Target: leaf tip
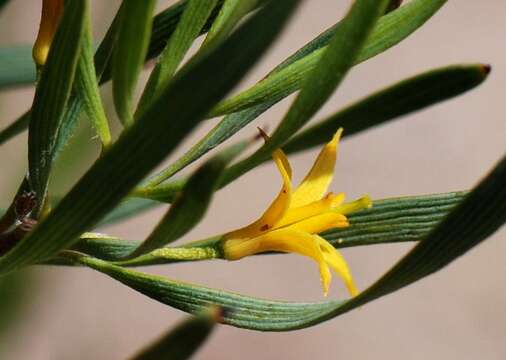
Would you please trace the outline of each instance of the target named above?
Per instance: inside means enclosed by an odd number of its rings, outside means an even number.
[[[490,64],[481,64],[480,66],[480,70],[484,77],[487,77],[490,73],[492,69],[492,68]]]

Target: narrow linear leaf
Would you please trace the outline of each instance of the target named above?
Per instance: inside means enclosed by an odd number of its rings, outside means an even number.
[[[138,79],[143,66],[148,48],[153,18],[153,13],[156,2],[155,0],[146,0],[142,1],[134,0],[124,0],[121,10],[117,41],[114,49],[112,74],[113,82],[113,97],[116,111],[124,126],[130,126],[133,122],[133,98]]]
[[[73,250],[92,255],[95,254],[97,258],[108,261],[120,261],[127,257],[138,248],[141,242],[139,241],[120,239],[115,237],[109,237],[105,235],[101,236],[90,236],[86,233],[84,233],[77,244],[72,247]],[[50,260],[50,264],[60,264],[60,257]],[[69,264],[63,263],[67,265],[72,265],[72,263]]]
[[[224,316],[224,323],[243,328],[267,331],[284,331],[309,327],[328,320],[402,288],[423,278],[441,269],[487,238],[506,223],[506,157],[504,157],[491,173],[424,239],[420,242],[390,270],[371,286],[355,298],[345,301],[332,301],[309,303],[274,301],[254,298],[184,283],[123,268],[104,261],[77,253],[66,254],[71,259],[106,274],[143,294],[168,305],[190,313],[196,313],[211,305],[225,306],[234,310]]]
[[[192,229],[202,218],[206,212],[223,171],[233,158],[245,149],[249,142],[241,142],[223,151],[203,164],[189,179],[178,198],[174,203],[155,229],[131,256],[133,258],[170,243],[178,239]]]
[[[226,41],[213,51],[187,65],[174,79],[163,94],[130,129],[126,131],[103,157],[97,161],[45,220],[39,224],[35,230],[14,248],[0,259],[0,272],[10,271],[18,267],[50,258],[60,250],[71,247],[78,239],[79,235],[91,228],[104,216],[150,171],[166,157],[205,116],[209,109],[219,101],[244,75],[269,46],[281,30],[298,3],[296,0],[286,0],[281,2],[272,1],[253,16]],[[241,47],[245,40],[249,38],[249,47]],[[232,59],[223,67],[222,58]],[[179,121],[167,121],[175,118]]]
[[[479,64],[455,65],[429,71],[402,81],[369,96],[313,125],[292,138],[283,148],[288,153],[298,152],[326,142],[337,129],[342,127],[344,131],[343,136],[349,136],[399,117],[454,97],[472,89],[482,83],[486,78],[490,70],[487,65]]]
[[[221,42],[230,34],[236,25],[243,17],[257,6],[262,0],[225,0],[218,15],[214,21],[209,31],[203,44],[203,48],[214,46],[214,44]]]
[[[111,136],[107,118],[101,99],[97,79],[96,70],[94,65],[93,50],[93,43],[89,15],[87,12],[85,15],[85,27],[83,33],[82,46],[78,66],[76,87],[79,95],[83,100],[85,109],[89,118],[92,122],[97,133],[102,143],[103,148],[107,148],[111,142]]]
[[[84,15],[87,10],[87,2],[83,0],[71,0],[66,3],[65,10],[52,44],[36,90],[32,107],[28,140],[29,180],[32,189],[37,195],[40,210],[46,196],[50,172],[52,164],[52,155],[58,131],[61,125],[62,117],[71,92],[78,61],[84,25]]]
[[[467,192],[456,192],[419,196],[411,196],[373,201],[373,208],[359,211],[348,216],[351,226],[347,228],[336,228],[320,234],[336,248],[411,241],[420,241],[451,211],[463,200]]]
[[[213,128],[210,132],[191,148],[181,157],[168,167],[152,177],[145,183],[145,187],[153,187],[168,179],[179,171],[193,162],[229,138],[285,97],[299,89],[303,78],[309,70],[314,68],[316,61],[321,57],[322,51],[336,31],[341,31],[338,23],[307,44],[275,68],[265,79],[252,88],[259,87],[258,92],[263,91],[259,88],[265,84],[264,90],[268,92],[275,89],[277,81],[268,82],[279,75],[279,92],[274,91],[261,99],[261,103],[250,107],[244,110],[228,115]],[[357,59],[356,64],[366,60],[390,48],[408,36],[426,22],[447,0],[413,0],[399,9],[380,19]],[[307,64],[313,64],[304,69],[297,64],[298,60],[307,58]],[[282,71],[286,68],[291,70],[282,75]],[[289,85],[295,79],[294,86]],[[233,97],[239,99],[240,95]],[[320,53],[316,53],[319,48]]]
[[[204,343],[211,333],[215,326],[216,322],[220,320],[222,310],[218,308],[214,308],[206,311],[202,314],[190,318],[181,323],[175,328],[171,330],[138,354],[131,359],[133,360],[185,360],[190,358]]]
[[[166,87],[193,42],[198,36],[217,3],[217,0],[189,0],[174,33],[169,40],[149,78],[143,93],[136,112],[136,117],[143,113],[148,105],[150,103],[159,96],[160,90]]]

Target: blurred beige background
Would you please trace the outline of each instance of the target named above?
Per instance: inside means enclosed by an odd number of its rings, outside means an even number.
[[[346,192],[349,199],[367,192],[374,198],[468,189],[503,156],[506,140],[504,98],[506,83],[505,0],[461,0],[449,2],[428,24],[397,47],[353,69],[342,86],[317,117],[330,113],[349,102],[403,78],[429,69],[454,63],[483,62],[492,64],[492,74],[482,86],[463,96],[346,140],[342,143],[333,190]],[[313,328],[287,333],[261,333],[220,326],[195,359],[307,359],[313,356],[319,359],[484,359],[497,360],[506,358],[506,266],[506,232],[504,228],[490,239],[439,273],[374,303]],[[98,273],[83,269],[37,268],[37,282],[26,314],[5,340],[10,352],[5,359],[124,359],[186,315],[149,299]],[[321,300],[321,291],[315,264],[299,256],[256,257],[233,263],[215,262],[164,266],[147,270],[173,278],[260,297],[296,300]],[[278,190],[278,175],[271,164],[250,173],[218,194],[206,218],[186,239],[197,239],[245,224],[260,213]],[[351,2],[342,0],[307,0],[275,46],[244,82],[243,87],[253,84],[281,60],[339,19]],[[344,250],[360,287],[364,288],[378,277],[413,245],[405,244]],[[32,42],[35,36],[40,0],[11,1],[0,17],[0,45]],[[7,205],[24,171],[26,162],[26,138],[23,134],[0,150],[0,206]],[[33,89],[25,88],[0,93],[0,129],[30,105]],[[158,209],[129,222],[106,229],[108,233],[133,239],[141,239],[148,234],[164,210]],[[97,23],[96,34],[100,36],[120,1],[93,1],[93,15]],[[291,102],[286,100],[237,136],[249,136],[257,125],[275,124]],[[317,150],[291,157],[297,177],[303,176]],[[92,148],[84,164],[77,166],[69,156],[63,158],[59,167],[85,169],[97,148]],[[337,279],[332,286],[330,297],[341,298],[346,294]],[[211,126],[211,121],[193,136],[194,141]],[[110,102],[110,89],[106,86],[103,98]],[[92,133],[84,132],[84,140],[91,140]],[[73,179],[55,179],[67,184]]]

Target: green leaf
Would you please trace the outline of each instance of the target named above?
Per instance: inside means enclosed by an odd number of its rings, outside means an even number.
[[[148,105],[158,97],[161,89],[165,88],[173,76],[188,50],[201,31],[206,22],[217,3],[217,0],[189,0],[182,17],[167,44],[150,76],[143,93],[136,112],[136,117],[143,113]]]
[[[341,248],[357,246],[412,241],[420,241],[453,209],[459,204],[468,192],[456,192],[419,196],[411,196],[373,201],[373,207],[353,213],[347,216],[350,222],[351,226],[347,228],[336,228],[320,234],[336,248]]]
[[[29,84],[34,84],[36,77],[35,65],[31,57],[31,46],[16,45],[16,46],[0,48],[0,90],[17,86]]]
[[[318,65],[321,58],[326,51],[330,39],[338,33],[345,31],[345,22],[341,21],[321,35],[284,62],[259,83],[235,96],[223,101],[214,108],[210,117],[228,114],[242,110],[264,102],[279,100],[300,89],[306,76],[312,72]],[[415,0],[386,15],[381,17],[359,54],[354,60],[355,64],[360,63],[395,45],[408,36],[422,25],[445,4],[447,0]]]
[[[71,92],[80,52],[82,35],[84,27],[84,15],[87,10],[87,2],[83,0],[72,0],[66,4],[64,13],[48,55],[47,61],[42,71],[33,102],[29,127],[28,148],[29,172],[29,181],[32,189],[36,194],[39,202],[38,211],[43,204],[46,196],[50,172],[53,160],[52,156],[58,132],[62,124],[62,116]]]
[[[146,188],[156,186],[196,160],[232,136],[276,103],[293,92],[299,89],[304,75],[315,66],[315,62],[320,58],[324,48],[336,31],[342,31],[338,23],[307,44],[279,65],[262,81],[253,87],[251,91],[257,87],[259,93],[265,90],[265,97],[261,97],[261,103],[238,112],[228,115],[205,136],[181,157],[168,167],[152,177],[145,184]],[[446,0],[415,0],[388,15],[381,18],[360,53],[357,64],[386,50],[399,42],[408,36],[422,25],[444,4]],[[239,99],[241,95],[233,97]],[[275,90],[278,85],[279,91]],[[308,65],[303,67],[303,63]],[[285,73],[283,69],[287,69]]]
[[[219,180],[225,168],[236,155],[243,151],[249,142],[241,142],[223,151],[203,164],[188,180],[177,199],[155,229],[131,256],[133,258],[170,243],[178,239],[192,229],[202,218],[206,212],[212,198],[212,196],[218,185]]]
[[[355,298],[345,301],[331,301],[308,303],[275,301],[259,299],[179,282],[123,268],[104,261],[77,253],[65,254],[71,259],[99,271],[152,298],[166,304],[187,312],[195,313],[212,304],[228,307],[232,311],[224,316],[224,323],[243,328],[267,331],[284,331],[308,327],[333,318],[411,284],[441,269],[487,238],[506,223],[506,156],[491,173],[425,238],[384,275],[377,281]]]
[[[232,31],[236,25],[245,15],[256,7],[261,1],[259,0],[225,0],[218,15],[214,21],[209,31],[203,44],[203,47],[209,47],[224,40]]]
[[[451,192],[447,193],[374,200],[372,209],[362,210],[348,215],[351,226],[347,228],[336,228],[320,234],[336,248],[422,240],[465,196],[467,192]],[[119,261],[139,246],[140,242],[105,236],[91,236],[87,233],[73,249],[100,259],[110,261]],[[184,249],[196,247],[207,248],[211,250],[219,248],[220,235],[208,240],[185,244]],[[143,260],[142,265],[158,264],[170,262],[165,253],[163,257],[157,258],[153,256]],[[140,265],[136,263],[122,263],[122,265]],[[183,248],[167,248],[182,251]],[[173,259],[180,261],[185,259]]]
[[[138,354],[131,359],[133,360],[182,360],[189,359],[203,344],[209,336],[214,328],[216,321],[220,320],[222,310],[218,308],[206,311],[202,314],[190,318],[181,323],[175,328],[171,330]]]
[[[142,243],[139,241],[127,240],[114,237],[100,236],[90,236],[86,233],[80,238],[79,242],[71,249],[88,254],[93,254],[100,259],[110,261],[120,261],[130,255]],[[50,260],[50,263],[60,263],[60,258]]]
[[[78,239],[79,235],[91,228],[105,215],[115,207],[142,178],[166,157],[205,116],[208,112],[244,75],[269,46],[283,27],[292,12],[298,4],[298,0],[286,0],[281,2],[272,1],[253,16],[226,41],[213,51],[186,65],[173,80],[163,94],[129,130],[125,132],[103,157],[98,160],[63,199],[60,203],[36,229],[9,252],[0,259],[0,272],[6,272],[21,266],[45,260],[52,257],[60,250],[71,247]],[[224,67],[223,58],[231,59]],[[248,38],[248,47],[241,46]],[[178,121],[166,121],[170,119]]]
[[[487,65],[477,64],[470,65],[454,65],[429,71],[402,81],[369,96],[315,124],[292,138],[283,148],[287,153],[291,153],[304,150],[327,142],[338,128],[342,127],[344,131],[343,136],[349,136],[412,112],[459,95],[481,84],[486,78],[490,69]]]
[[[134,0],[124,0],[121,10],[117,41],[114,49],[112,74],[113,82],[113,97],[116,111],[124,126],[130,126],[133,122],[133,98],[138,79],[143,66],[148,48],[153,18],[153,13],[156,0],[146,0],[142,1]]]
[[[94,65],[93,50],[93,43],[89,16],[88,12],[85,16],[85,28],[83,32],[82,46],[78,65],[77,80],[76,84],[77,92],[84,102],[84,106],[88,116],[92,122],[97,133],[102,143],[104,150],[111,144],[111,136],[107,118],[101,99],[97,79],[96,70]]]

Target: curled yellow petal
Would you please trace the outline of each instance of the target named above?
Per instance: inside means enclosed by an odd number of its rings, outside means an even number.
[[[35,62],[39,67],[45,64],[53,38],[64,9],[64,0],[43,0],[41,18],[38,35],[34,45],[32,54]]]
[[[335,134],[330,142],[326,144],[321,151],[311,169],[298,187],[294,191],[292,198],[292,207],[300,207],[321,199],[327,191],[327,189],[333,178],[334,169],[336,160],[338,142],[342,133],[342,129],[339,129]]]
[[[351,272],[347,263],[341,253],[336,249],[329,243],[324,239],[317,235],[313,235],[317,240],[321,248],[325,262],[339,275],[345,284],[349,292],[352,297],[356,296],[359,292],[356,286],[352,277]]]
[[[229,260],[235,260],[258,253],[274,251],[289,253],[296,253],[311,258],[317,262],[319,268],[322,286],[325,295],[327,294],[331,279],[330,271],[320,247],[318,240],[308,233],[288,228],[269,232],[263,235],[250,239],[230,239],[225,241],[223,245],[223,250],[225,258]]]

